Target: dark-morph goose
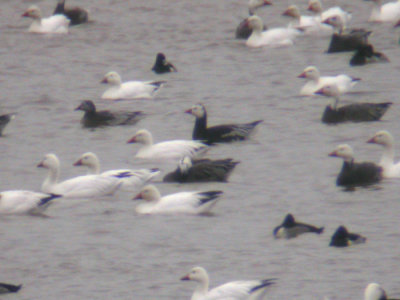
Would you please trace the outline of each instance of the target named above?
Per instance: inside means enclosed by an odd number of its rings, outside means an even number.
[[[8,114],[0,115],[0,136],[4,135],[3,134],[3,131],[6,126],[15,116],[15,114],[13,113]]]
[[[108,110],[97,111],[94,103],[90,100],[85,100],[74,110],[79,110],[84,111],[84,115],[81,120],[81,126],[91,128],[105,126],[131,125],[136,124],[140,120],[141,120],[144,114],[140,111],[126,112],[112,112]]]
[[[251,29],[248,22],[248,18],[245,18],[237,27],[235,33],[235,37],[238,39],[247,39],[252,33],[252,27]],[[255,10],[261,7],[273,4],[269,1],[265,0],[249,0],[248,6],[249,10],[249,16],[251,16],[255,14]],[[267,30],[266,26],[264,26],[264,30]]]
[[[152,71],[158,74],[160,74],[172,72],[177,72],[177,70],[174,65],[167,61],[165,55],[162,53],[158,53],[156,57],[156,60],[152,68]]]
[[[389,62],[389,61],[388,57],[384,54],[380,52],[375,52],[375,51],[372,45],[368,44],[366,45],[360,45],[352,57],[349,62],[350,66],[361,66],[369,63],[382,62]]]
[[[324,227],[318,227],[304,223],[296,222],[294,217],[291,213],[287,214],[284,220],[281,225],[277,226],[273,231],[273,234],[275,238],[284,238],[288,239],[296,237],[301,234],[309,232],[314,233],[320,234],[324,231]]]
[[[337,229],[331,238],[331,242],[330,242],[329,246],[336,247],[343,247],[352,246],[350,245],[365,243],[367,239],[359,234],[353,233],[348,232],[347,228],[342,225],[337,228]]]
[[[334,157],[339,157],[343,159],[343,163],[342,168],[340,172],[337,177],[336,184],[339,186],[359,186],[373,184],[378,182],[382,179],[383,175],[383,168],[373,163],[369,162],[358,163],[354,162],[354,154],[352,149],[348,144],[343,144],[338,146],[335,150],[330,153],[329,156]]]
[[[354,122],[377,121],[382,117],[392,104],[392,102],[376,103],[356,103],[342,106],[338,107],[340,92],[336,85],[326,85],[315,93],[316,94],[325,96],[332,97],[333,102],[326,107],[322,117],[322,122],[327,123],[337,123],[350,121]]]
[[[21,289],[22,285],[16,285],[5,283],[0,283],[0,294],[11,293],[15,293],[19,291]]]
[[[185,111],[185,113],[191,114],[196,117],[196,119],[192,135],[193,140],[200,140],[208,144],[237,141],[247,139],[257,125],[263,121],[259,120],[249,123],[239,124],[230,124],[207,127],[207,113],[204,105],[200,104],[194,104],[192,108]]]
[[[186,156],[187,157],[182,158],[177,167],[176,170],[165,175],[163,179],[164,182],[177,182],[181,183],[188,182],[213,182],[211,181],[225,182],[235,167],[239,162],[232,159],[232,158],[215,160],[205,159],[194,160],[192,161],[190,157]]]
[[[70,25],[76,25],[88,22],[88,13],[85,9],[78,7],[65,8],[65,0],[59,0],[55,9],[53,13],[53,15],[60,14],[65,15],[70,21]]]

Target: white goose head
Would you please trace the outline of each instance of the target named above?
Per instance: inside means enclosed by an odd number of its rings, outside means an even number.
[[[253,29],[253,32],[260,32],[262,31],[264,26],[263,27],[263,22],[261,18],[259,16],[253,15],[254,16],[250,16],[247,20],[247,23],[250,28]]]
[[[269,5],[273,5],[272,4],[270,1],[266,0],[249,0],[248,4],[249,14],[249,15],[253,15],[255,12],[255,10],[261,7]]]
[[[340,96],[340,92],[336,84],[332,84],[322,87],[322,88],[315,92],[315,94],[338,98]]]
[[[366,288],[364,294],[364,300],[385,300],[387,299],[387,295],[386,294],[382,287],[379,284],[375,283],[370,283]]]
[[[322,11],[322,6],[320,1],[318,0],[310,0],[308,3],[308,8],[306,8],[310,11],[317,13],[321,13]]]
[[[320,77],[320,73],[318,69],[314,66],[308,66],[308,68],[307,66],[299,76],[298,74],[298,78],[306,78],[312,80],[318,80]]]
[[[146,185],[148,186],[143,187],[140,193],[134,198],[135,200],[142,199],[149,202],[156,201],[158,201],[161,197],[161,195],[158,189],[153,185]]]
[[[342,144],[338,146],[337,146],[335,150],[330,153],[329,156],[334,157],[339,157],[343,159],[345,161],[349,162],[353,160],[354,154],[353,149],[347,144]]]
[[[41,11],[39,7],[35,5],[31,5],[22,15],[22,17],[29,17],[34,19],[39,20],[42,18]]]
[[[332,16],[327,18],[328,19],[322,20],[322,23],[327,24],[340,31],[338,32],[340,32],[344,29],[345,23],[344,25],[344,20],[339,16],[337,15]]]
[[[101,83],[107,83],[111,85],[120,85],[122,81],[120,76],[117,72],[113,71],[111,71],[107,73],[104,75],[103,81],[102,79]]]
[[[144,129],[141,129],[136,132],[136,134],[126,143],[138,143],[146,145],[151,145],[153,144],[153,140],[152,135],[148,130]]]
[[[385,147],[389,147],[393,146],[394,142],[393,136],[387,131],[383,130],[378,132],[374,135],[374,136],[367,141],[367,143],[373,143],[381,145]]]
[[[301,16],[299,8],[295,5],[291,5],[281,14],[284,16],[288,16],[296,19],[300,19]]]
[[[49,153],[51,154],[46,154],[44,158],[37,166],[38,167],[47,168],[45,169],[54,170],[59,170],[60,166],[60,164],[59,160],[55,154]]]
[[[202,283],[208,283],[209,280],[207,272],[204,268],[198,266],[193,268],[192,268],[189,273],[182,277],[181,280],[190,280]]]
[[[193,115],[197,118],[203,118],[206,113],[206,111],[204,105],[200,104],[196,104],[192,106],[193,107],[185,111],[185,113],[188,113]]]
[[[90,152],[86,152],[88,153],[85,153],[72,165],[77,166],[86,166],[95,173],[99,173],[100,164],[98,158],[95,153]]]

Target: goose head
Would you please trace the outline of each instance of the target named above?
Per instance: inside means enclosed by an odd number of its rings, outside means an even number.
[[[29,17],[31,18],[40,20],[42,16],[41,15],[41,11],[39,7],[35,5],[31,5],[22,15],[22,17]]]
[[[159,200],[161,197],[159,190],[153,185],[148,185],[144,187],[143,187],[139,194],[134,197],[134,200],[137,200],[142,199],[149,202]]]
[[[206,270],[203,268],[198,266],[193,268],[189,271],[189,273],[182,277],[181,280],[190,280],[202,283],[207,283],[209,279],[208,280],[208,275]]]
[[[322,20],[322,23],[329,25],[338,30],[341,32],[342,31],[344,27],[344,23],[343,19],[339,16],[338,15],[334,15],[334,16],[329,17],[324,20]]]
[[[379,284],[375,283],[370,283],[366,288],[364,294],[364,300],[385,300],[387,299],[387,295],[386,294],[382,287]]]
[[[153,143],[152,135],[151,134],[148,130],[144,129],[140,129],[142,130],[138,130],[136,133],[127,143],[140,143],[146,145],[152,145]]]
[[[259,32],[261,32],[263,29],[264,28],[262,19],[258,16],[254,15],[248,18],[246,22],[246,25],[254,31]]]
[[[96,168],[96,170],[99,165],[99,161],[98,158],[95,153],[90,152],[86,152],[88,153],[84,153],[73,165],[74,166],[86,166],[90,168]]]
[[[316,90],[315,94],[320,95],[331,97],[335,97],[336,98],[340,96],[340,93],[338,87],[337,88],[336,84],[331,84],[323,87],[317,91]]]
[[[60,164],[59,160],[55,154],[46,154],[42,161],[36,166],[39,167],[48,169],[53,170],[58,170],[60,166]]]
[[[339,157],[343,159],[345,161],[350,162],[353,160],[354,154],[353,149],[347,144],[342,144],[338,146],[337,146],[335,150],[330,153],[329,152],[329,156],[334,157]]]
[[[374,136],[367,141],[367,143],[372,143],[381,145],[385,147],[390,146],[388,147],[393,146],[394,142],[393,136],[387,131],[384,130],[377,132]]]
[[[101,82],[101,83],[113,85],[120,85],[121,83],[121,79],[120,75],[116,72],[115,71],[111,71],[105,74],[103,79]]]
[[[96,112],[96,108],[93,102],[94,101],[88,100],[83,100],[79,106],[74,109],[76,110],[80,110],[86,112]]]
[[[180,161],[178,165],[178,167],[181,173],[187,173],[187,172],[192,166],[192,162],[190,157],[188,156],[184,156]]]
[[[299,8],[295,5],[291,5],[281,14],[284,16],[293,17],[291,18],[299,19],[301,16]]]
[[[200,104],[196,104],[192,106],[193,107],[185,111],[185,113],[191,114],[197,118],[203,118],[206,114],[206,110],[204,106],[205,105]]]
[[[320,78],[320,74],[318,69],[314,66],[309,66],[305,68],[301,74],[296,77],[301,78],[305,78],[313,80],[317,80]]]
[[[321,13],[322,11],[322,6],[320,1],[318,0],[311,0],[308,2],[308,6],[307,10],[317,13]]]
[[[263,7],[263,6],[272,5],[272,3],[270,1],[266,0],[249,0],[248,4],[249,14],[250,15],[254,15],[256,9]]]

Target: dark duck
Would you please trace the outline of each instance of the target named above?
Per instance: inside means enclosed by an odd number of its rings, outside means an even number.
[[[283,238],[287,239],[294,238],[302,234],[310,232],[311,233],[321,234],[324,230],[324,227],[318,227],[304,223],[296,222],[295,219],[293,215],[289,213],[290,214],[287,214],[284,220],[281,225],[278,226],[273,230],[273,234],[275,238]]]
[[[4,135],[3,134],[3,131],[6,126],[15,116],[15,114],[13,113],[8,114],[0,115],[0,136]]]
[[[65,7],[65,0],[59,0],[55,9],[53,13],[54,15],[59,14],[65,15],[69,20],[70,18],[70,25],[77,25],[88,22],[88,14],[87,10],[84,9],[79,7],[70,7],[72,8]]]
[[[366,64],[380,62],[389,62],[389,61],[388,57],[384,54],[380,52],[375,52],[375,51],[372,45],[368,44],[367,45],[363,45],[359,46],[354,54],[350,60],[349,64],[352,66],[362,66]]]
[[[347,247],[356,244],[366,243],[366,238],[360,235],[361,234],[352,233],[348,232],[347,228],[346,227],[342,225],[343,226],[339,226],[331,238],[331,240],[329,246],[336,247]]]
[[[315,92],[315,94],[327,96],[332,97],[333,101],[330,105],[326,106],[325,110],[322,116],[322,123],[335,123],[346,122],[350,121],[355,122],[378,121],[386,112],[392,104],[392,102],[374,103],[356,103],[342,106],[338,106],[339,102],[340,94],[339,90],[336,85],[328,85]]]
[[[158,74],[162,74],[172,72],[177,72],[177,70],[174,65],[173,65],[169,62],[166,60],[166,56],[162,53],[158,53],[156,57],[156,60],[152,68],[152,71]]]
[[[193,140],[200,140],[208,144],[228,142],[238,141],[247,139],[257,125],[263,121],[261,120],[255,121],[250,123],[238,124],[230,124],[207,127],[207,113],[204,105],[200,104],[195,104],[192,108],[185,111],[185,113],[191,114],[196,117],[195,123],[192,136]]]
[[[382,167],[370,162],[366,162],[358,163],[354,162],[354,154],[352,149],[348,144],[343,144],[338,146],[335,150],[330,153],[329,156],[334,157],[339,157],[343,159],[343,163],[342,168],[340,172],[337,177],[336,184],[339,186],[353,187],[356,186],[363,186],[372,184],[377,183],[382,180],[382,174],[383,170]]]
[[[215,160],[207,159],[201,159],[192,161],[190,157],[186,156],[180,161],[176,170],[167,174],[163,179],[164,182],[177,182],[181,183],[188,182],[226,182],[229,176],[235,167],[239,162],[235,161],[231,158]]]

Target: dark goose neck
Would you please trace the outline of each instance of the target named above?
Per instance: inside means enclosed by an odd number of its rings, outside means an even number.
[[[194,140],[198,139],[202,139],[206,136],[207,126],[207,115],[205,112],[204,115],[201,117],[196,117],[196,119],[194,128],[193,132],[192,137]]]

